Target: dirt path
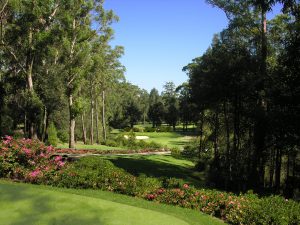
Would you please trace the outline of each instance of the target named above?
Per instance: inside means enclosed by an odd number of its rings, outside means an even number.
[[[87,153],[82,154],[64,153],[56,153],[55,155],[67,156],[68,157],[73,158],[77,158],[91,156],[123,156],[140,155],[169,155],[172,153],[169,151],[165,151],[163,152],[152,152],[134,153],[127,153],[121,154],[123,153],[113,154],[105,154]]]

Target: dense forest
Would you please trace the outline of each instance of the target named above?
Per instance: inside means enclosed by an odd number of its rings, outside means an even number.
[[[176,125],[181,124],[184,131],[188,131],[188,125],[193,124],[197,127],[198,142],[194,150],[199,162],[210,164],[209,178],[215,187],[237,192],[253,189],[257,192],[283,193],[290,198],[300,185],[300,162],[299,158],[300,122],[300,2],[295,0],[245,0],[241,1],[211,0],[206,2],[225,11],[229,21],[228,27],[213,37],[212,44],[202,56],[196,58],[182,69],[188,74],[188,81],[176,87],[173,82],[166,82],[161,94],[155,87],[149,92],[126,81],[124,74],[126,68],[119,62],[125,50],[120,46],[113,46],[109,43],[114,37],[112,23],[117,22],[118,18],[113,11],[104,9],[104,0],[37,0],[33,1],[17,0],[1,0],[0,8],[0,136],[11,135],[36,139],[47,142],[49,126],[54,126],[61,141],[69,143],[69,148],[74,148],[76,141],[80,140],[86,143],[105,143],[112,128],[133,128],[135,124],[150,122],[154,128],[159,128],[163,123],[169,125],[172,130],[176,130]],[[276,3],[281,3],[282,13],[268,21],[266,15]]]
[[[197,107],[199,114],[200,140],[199,151],[203,152],[208,144],[213,150],[211,173],[211,179],[215,181],[216,185],[226,189],[241,190],[253,189],[257,191],[269,190],[273,192],[284,188],[286,195],[291,196],[294,188],[299,187],[299,149],[300,113],[299,109],[300,79],[299,73],[300,45],[299,39],[300,25],[299,16],[300,10],[298,1],[282,1],[283,13],[267,22],[266,15],[272,8],[276,1],[230,1],[214,0],[208,2],[224,10],[229,20],[228,28],[215,35],[211,46],[206,52],[184,68],[189,77],[189,87],[192,101]]]

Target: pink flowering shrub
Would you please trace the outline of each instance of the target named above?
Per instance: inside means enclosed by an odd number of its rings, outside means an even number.
[[[246,194],[237,196],[231,193],[222,192],[214,190],[198,190],[184,183],[182,187],[167,189],[160,188],[153,192],[144,195],[144,198],[151,201],[159,202],[197,210],[214,216],[220,218],[230,224],[238,225],[241,224],[272,224],[276,225],[278,224],[293,225],[300,224],[300,204],[293,201],[287,201],[283,198],[279,196],[275,196],[260,198],[256,195],[252,194]]]
[[[33,183],[47,183],[51,182],[52,178],[64,167],[65,163],[60,155],[54,158],[51,156],[56,153],[54,147],[50,146],[46,146],[42,143],[36,140],[26,139],[18,139],[16,140],[9,136],[5,136],[0,143],[0,177],[3,177],[20,180]]]

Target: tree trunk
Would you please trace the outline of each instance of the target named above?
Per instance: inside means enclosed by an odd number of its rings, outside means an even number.
[[[32,28],[29,28],[30,32],[29,33],[28,40],[29,46],[29,50],[26,61],[26,66],[27,86],[29,93],[33,95],[34,93],[33,83],[32,74],[34,59],[32,51],[32,43],[33,35]],[[37,139],[36,125],[36,121],[32,121],[32,119],[29,124],[30,128],[29,130],[30,132],[30,138],[35,139]],[[34,120],[36,119],[35,117]]]
[[[45,142],[46,133],[46,129],[47,117],[47,109],[45,105],[44,110],[44,114],[43,121],[42,130],[43,128],[42,133],[42,141]]]
[[[29,61],[31,62],[27,62],[27,87],[30,94],[33,95],[34,93],[33,84],[32,75],[33,59]],[[30,138],[35,139],[37,139],[36,124],[36,122],[31,119],[29,124],[30,128]],[[34,119],[36,119],[35,117]]]
[[[272,147],[270,154],[270,159],[269,174],[269,188],[273,188],[274,172],[274,159],[275,151]]]
[[[219,169],[219,151],[218,142],[219,126],[219,115],[218,110],[215,114],[214,123],[215,128],[214,129],[214,144],[213,142],[214,148],[214,157],[216,169]]]
[[[104,142],[106,142],[107,136],[106,131],[106,127],[105,112],[105,92],[103,89],[102,94],[102,122],[103,136]]]
[[[282,147],[279,147],[276,151],[276,156],[275,173],[275,187],[276,191],[279,191],[281,182],[280,183],[281,177],[281,173],[282,157],[282,152],[280,148]]]
[[[91,121],[90,128],[90,144],[93,145],[94,141],[94,107],[93,92],[92,83],[91,85],[90,96],[91,100],[90,105],[91,103],[91,112],[90,117]]]
[[[97,98],[95,99],[95,103],[96,119],[96,143],[99,144],[100,144],[100,140],[99,127],[99,118],[98,105]]]
[[[203,150],[203,134],[204,118],[204,114],[205,113],[201,112],[200,123],[199,127],[200,125],[200,136],[199,134],[200,138],[199,143],[198,156],[200,160],[201,154],[201,153]]]
[[[230,152],[230,129],[229,125],[228,110],[227,103],[228,102],[224,101],[223,106],[224,116],[224,120],[226,135],[226,169],[228,174],[227,175],[225,179],[225,188],[227,191],[230,182],[232,179],[232,172]]]
[[[87,144],[87,138],[85,124],[84,119],[85,115],[84,111],[81,116],[82,131],[83,137],[82,135],[83,141],[84,142],[82,143]]]
[[[69,94],[69,113],[70,117],[69,124],[69,148],[75,148],[75,118],[72,111],[74,110],[72,110],[73,102],[73,98],[72,94]]]
[[[24,138],[28,138],[27,125],[27,114],[25,111],[24,116]]]

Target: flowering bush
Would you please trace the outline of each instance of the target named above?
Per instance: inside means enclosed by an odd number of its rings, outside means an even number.
[[[18,139],[16,140],[9,136],[5,136],[0,144],[0,176],[8,178],[22,180],[27,182],[36,183],[47,183],[51,182],[52,177],[60,171],[64,167],[65,163],[60,155],[53,158],[52,155],[55,154],[55,149],[51,146],[46,146],[42,143],[36,140],[26,139]]]
[[[154,178],[150,178],[145,176],[136,177],[119,168],[114,166],[112,162],[102,159],[98,157],[84,157],[70,165],[56,177],[53,184],[60,187],[77,188],[89,188],[106,190],[129,195],[134,196],[142,196],[147,192],[152,191],[156,189],[161,186],[161,182]]]
[[[267,225],[271,224],[278,225],[293,225],[300,224],[300,204],[290,200],[288,201],[279,196],[273,196],[262,198],[260,198],[256,195],[252,194],[248,194],[237,196],[230,193],[222,192],[214,190],[198,190],[184,183],[181,188],[164,189],[160,188],[153,192],[147,194],[143,197],[148,200],[180,206],[186,208],[196,209],[204,213],[218,217],[230,224],[238,225],[241,224],[253,224]]]

